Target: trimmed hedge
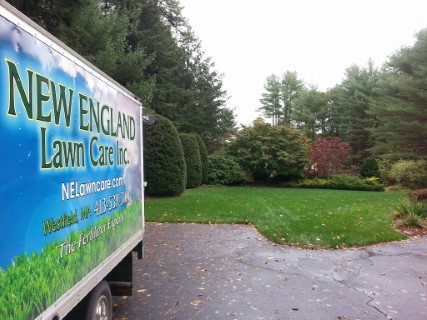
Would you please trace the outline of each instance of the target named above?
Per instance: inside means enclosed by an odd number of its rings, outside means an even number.
[[[186,166],[182,146],[180,141],[179,134],[171,121],[163,116],[155,115],[156,121],[154,125],[143,127],[144,137],[144,178],[147,183],[145,191],[146,195],[165,196],[175,196],[179,195],[185,190],[186,182]]]
[[[195,134],[194,135],[195,137],[199,148],[201,161],[202,169],[202,184],[206,184],[208,181],[209,167],[209,163],[207,150],[204,142],[200,136],[201,135]]]
[[[296,183],[292,183],[287,185],[288,186],[300,188],[331,189],[347,190],[366,191],[385,191],[384,185],[378,182],[378,179],[362,179],[358,177],[347,175],[334,175],[329,178],[321,179],[322,178],[309,179],[305,179]]]
[[[241,185],[246,184],[247,180],[246,174],[234,158],[234,157],[228,155],[222,154],[215,154],[210,156],[209,157],[209,168],[208,183],[214,185]]]
[[[194,188],[201,185],[202,181],[202,165],[201,160],[200,153],[197,141],[194,134],[184,133],[180,134],[181,143],[183,148],[184,154],[187,170],[187,181],[186,188]]]

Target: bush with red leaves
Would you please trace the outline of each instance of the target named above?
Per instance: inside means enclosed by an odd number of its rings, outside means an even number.
[[[418,189],[420,190],[416,190],[409,193],[409,197],[411,200],[422,201],[427,201],[427,189]]]
[[[308,157],[310,161],[309,165],[305,168],[304,172],[306,176],[323,178],[331,176],[341,169],[342,169],[343,165],[348,158],[350,148],[348,144],[341,141],[340,137],[334,137],[329,139],[320,139],[315,141],[312,145],[308,153]]]

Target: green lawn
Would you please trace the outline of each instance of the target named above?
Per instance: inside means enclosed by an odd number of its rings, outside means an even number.
[[[230,187],[212,187],[186,190],[182,196],[175,198],[168,198],[145,201],[146,221],[157,222],[185,222],[208,223],[252,224],[266,237],[277,243],[295,245],[304,247],[333,248],[356,246],[362,246],[371,244],[405,239],[405,236],[395,231],[392,221],[392,215],[397,205],[407,196],[403,193],[395,193],[305,189],[270,188]]]
[[[41,253],[26,254],[14,258],[14,262],[4,270],[0,268],[0,319],[33,319],[70,289],[92,270],[108,257],[131,236],[140,230],[141,222],[141,202],[139,201],[111,215],[105,216],[96,222],[97,226],[106,226],[105,232],[79,247],[80,234],[89,234],[95,224],[87,228],[73,231],[67,238],[47,244]],[[60,259],[60,244],[67,239],[69,243],[76,241],[76,250]],[[123,222],[111,229],[107,228],[110,219],[119,217],[121,214],[125,217]]]

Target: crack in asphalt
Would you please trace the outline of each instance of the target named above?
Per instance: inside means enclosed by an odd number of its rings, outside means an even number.
[[[168,224],[147,224],[146,245],[146,259],[135,261],[134,274],[134,298],[116,300],[114,319],[145,320],[221,320],[230,319],[245,320],[354,319],[375,320],[381,318],[400,320],[416,320],[427,319],[427,274],[425,270],[427,263],[427,239],[360,248],[340,250],[309,250],[275,245],[260,236],[254,228],[249,226]]]

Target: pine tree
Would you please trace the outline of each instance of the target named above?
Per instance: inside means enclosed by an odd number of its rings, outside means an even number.
[[[265,92],[263,92],[260,101],[262,105],[258,110],[265,116],[272,119],[272,125],[276,126],[280,124],[290,127],[295,125],[293,117],[295,109],[295,103],[303,87],[303,82],[297,78],[297,73],[288,71],[280,78],[274,74],[267,77],[264,87]]]
[[[399,159],[427,158],[427,92],[426,88],[427,78],[427,28],[416,34],[416,42],[413,47],[403,48],[391,57],[381,75],[379,83],[378,96],[372,106],[371,111],[378,121],[377,126],[371,129],[376,142],[371,151],[388,158]]]
[[[295,127],[305,133],[308,138],[312,141],[314,141],[318,135],[322,135],[326,132],[327,110],[328,104],[327,95],[324,93],[319,91],[314,87],[307,89],[305,88],[301,90],[297,99],[296,98],[293,114],[293,120]]]
[[[369,155],[369,148],[373,147],[373,142],[370,130],[373,126],[375,121],[373,115],[369,113],[370,104],[376,94],[375,92],[378,79],[378,73],[370,61],[367,68],[361,68],[355,65],[347,69],[343,82],[334,89],[332,97],[332,103],[335,107],[334,114],[332,114],[332,121],[336,131],[336,135],[340,137],[345,142],[349,144],[351,148],[351,154],[354,164],[360,165]]]
[[[280,98],[282,105],[282,116],[281,123],[288,126],[294,126],[294,121],[295,103],[302,90],[304,86],[303,82],[298,79],[296,72],[287,71],[282,77],[281,84],[281,93]]]
[[[265,93],[262,93],[262,97],[260,100],[262,106],[257,110],[262,112],[262,114],[268,118],[271,118],[273,127],[274,126],[278,125],[282,117],[282,110],[280,100],[280,96],[281,84],[279,78],[273,74],[266,78],[266,82],[264,86]]]

